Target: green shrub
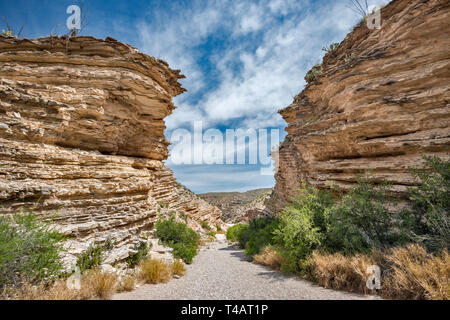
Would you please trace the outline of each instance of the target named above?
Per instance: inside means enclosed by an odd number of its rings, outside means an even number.
[[[197,252],[197,246],[191,245],[187,245],[183,243],[175,243],[170,246],[173,248],[173,256],[176,258],[182,259],[186,264],[190,264],[193,262],[193,258],[196,256]]]
[[[143,241],[140,242],[140,243],[136,245],[134,249],[138,252],[126,258],[126,261],[129,267],[132,268],[139,264],[140,261],[147,257],[149,250],[149,248],[147,242]]]
[[[322,48],[322,51],[324,51],[328,53],[333,52],[339,48],[340,44],[341,43],[332,43],[328,46],[326,46]]]
[[[174,218],[172,218],[165,220],[161,218],[157,222],[155,226],[156,230],[156,235],[164,245],[172,247],[174,256],[182,259],[188,264],[192,263],[192,258],[196,255],[198,247],[199,235],[185,224],[180,222],[176,222]]]
[[[263,247],[274,244],[273,238],[275,229],[277,228],[279,223],[278,219],[274,218],[257,218],[259,219],[254,219],[249,222],[246,236],[244,238],[249,240],[244,244],[245,248],[245,255],[252,256],[259,253]]]
[[[207,234],[210,236],[215,237],[216,236],[216,232],[212,231],[211,231]]]
[[[386,184],[376,185],[367,178],[358,178],[358,185],[355,187],[337,203],[329,208],[326,215],[329,219],[326,234],[326,248],[333,252],[356,253],[367,252],[374,248],[382,248],[393,244],[398,241],[399,235],[392,231],[397,229],[394,223],[394,214],[389,212],[387,205],[390,199],[388,189]]]
[[[319,247],[325,239],[325,234],[328,221],[327,212],[328,208],[332,205],[332,197],[330,193],[326,191],[322,191],[306,185],[300,191],[299,195],[279,214],[280,223],[278,228],[274,231],[275,237],[274,239],[280,252],[287,262],[282,267],[283,270],[291,272],[297,272],[301,270],[301,261],[311,254],[313,250]]]
[[[78,257],[76,265],[79,267],[81,273],[84,273],[84,271],[91,269],[100,265],[102,261],[102,255],[104,251],[104,248],[100,245],[95,245],[91,244],[86,251],[82,252],[80,256]]]
[[[234,242],[238,242],[240,247],[243,248],[248,240],[247,237],[247,230],[249,226],[248,224],[237,224],[227,229],[226,236],[229,241]]]
[[[60,232],[53,231],[49,223],[40,221],[34,213],[31,211],[27,213],[15,214],[10,220],[7,216],[0,217],[0,288],[6,285],[20,285],[21,280],[25,280],[32,283],[36,283],[44,279],[51,279],[57,277],[62,271],[63,264],[59,255],[62,250],[62,244],[64,237]]]
[[[323,69],[321,65],[315,65],[305,76],[305,80],[308,84],[317,80],[318,77],[322,75]]]
[[[406,191],[411,202],[411,207],[404,210],[401,214],[403,228],[408,230],[407,239],[412,242],[421,243],[425,245],[429,250],[438,251],[445,248],[449,249],[450,239],[450,162],[442,160],[436,157],[423,157],[426,161],[426,166],[425,170],[410,169],[418,182],[418,187],[410,188]]]
[[[14,34],[12,30],[6,30],[2,29],[1,35],[3,36],[10,37],[14,36]]]
[[[220,225],[218,224],[216,224],[216,231],[219,232],[223,231]]]
[[[200,224],[202,228],[207,230],[210,231],[211,229],[211,228],[208,224],[208,223],[204,221],[200,221]]]

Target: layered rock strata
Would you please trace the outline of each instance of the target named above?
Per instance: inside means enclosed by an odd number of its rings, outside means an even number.
[[[134,244],[141,240],[142,231],[151,231],[161,206],[189,215],[193,227],[200,228],[199,221],[203,220],[212,225],[221,224],[221,211],[191,194],[187,196],[177,183],[172,173],[162,162],[168,155],[168,142],[164,136],[165,124],[163,119],[175,109],[171,99],[185,91],[177,80],[183,77],[178,70],[171,70],[166,63],[141,53],[136,49],[110,38],[101,40],[90,37],[63,38],[53,37],[34,40],[0,37],[0,214],[10,214],[23,209],[31,209],[44,217],[53,216],[53,221],[70,237],[71,253],[76,255],[86,249],[90,243],[111,240],[115,246],[108,259],[112,262],[125,258]]]
[[[386,178],[400,197],[406,187],[415,184],[408,167],[421,167],[423,163],[422,155],[432,155],[448,159],[450,152],[450,5],[448,1],[438,0],[395,0],[381,10],[381,29],[370,30],[365,24],[357,26],[334,51],[328,53],[324,58],[320,75],[296,96],[292,104],[279,112],[288,123],[286,139],[279,148],[279,169],[276,175],[276,184],[271,206],[277,211],[294,195],[304,181],[320,188],[326,188],[333,183],[346,190],[356,184],[355,175],[368,170],[378,182]]]

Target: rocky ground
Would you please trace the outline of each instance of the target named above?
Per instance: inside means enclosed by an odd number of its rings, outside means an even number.
[[[373,299],[373,297],[321,288],[308,281],[302,280],[292,276],[287,276],[263,266],[251,263],[241,250],[233,246],[228,245],[223,235],[218,235],[219,239],[201,250],[192,265],[187,266],[187,272],[185,276],[179,279],[175,279],[166,284],[148,285],[142,285],[132,292],[116,294],[112,299],[119,300],[156,300],[177,299],[181,300],[190,299],[196,300],[235,299],[275,300],[326,299]]]

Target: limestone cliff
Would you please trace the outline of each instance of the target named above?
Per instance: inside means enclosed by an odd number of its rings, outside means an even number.
[[[362,171],[369,170],[376,179],[389,181],[400,196],[406,187],[414,183],[408,170],[409,166],[420,167],[423,163],[421,154],[438,156],[442,158],[449,158],[450,150],[450,2],[443,0],[395,0],[381,10],[382,22],[381,29],[370,30],[365,24],[356,27],[334,51],[328,53],[323,59],[322,73],[299,94],[295,98],[292,104],[279,112],[288,123],[286,139],[279,148],[279,170],[276,175],[276,185],[272,199],[272,206],[278,209],[294,194],[304,181],[323,189],[333,183],[345,189],[355,184],[355,176]]]
[[[165,125],[163,119],[175,109],[171,99],[185,91],[177,80],[183,77],[178,70],[171,70],[166,63],[141,53],[136,49],[110,38],[101,40],[90,37],[63,38],[53,37],[34,40],[0,37],[0,214],[13,213],[25,207],[45,216],[56,214],[55,222],[71,239],[72,253],[78,254],[92,242],[102,242],[110,239],[115,245],[108,262],[123,259],[145,230],[151,231],[162,202],[164,207],[188,215],[192,227],[199,228],[199,221],[204,220],[213,225],[221,223],[221,211],[193,195],[187,196],[177,185],[172,173],[162,162],[168,155],[168,143],[164,135]]]

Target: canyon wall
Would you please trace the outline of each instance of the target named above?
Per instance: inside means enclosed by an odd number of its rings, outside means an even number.
[[[279,210],[305,181],[319,188],[327,188],[331,183],[345,189],[355,185],[355,176],[368,169],[377,181],[387,179],[400,197],[408,186],[413,185],[414,181],[409,173],[408,167],[421,167],[423,163],[422,155],[432,155],[448,159],[450,150],[450,2],[443,0],[395,0],[381,10],[381,29],[370,30],[365,24],[358,25],[341,43],[337,49],[326,54],[323,60],[321,75],[307,85],[303,91],[295,97],[293,103],[279,112],[288,124],[286,130],[289,134],[279,148],[279,169],[276,175],[276,186],[271,201],[272,210]]]
[[[168,157],[168,143],[164,135],[165,124],[163,119],[175,109],[171,99],[185,91],[177,80],[183,77],[178,70],[171,70],[166,63],[141,53],[136,49],[110,38],[101,40],[90,37],[61,38],[53,37],[31,40],[0,36],[0,214],[8,214],[31,209],[44,217],[50,217],[70,239],[68,243],[71,261],[92,242],[102,243],[111,240],[115,246],[107,260],[111,263],[126,257],[136,243],[142,240],[143,231],[152,231],[154,223],[161,212],[176,212],[188,217],[189,225],[199,230],[201,219],[212,225],[222,224],[220,210],[197,197],[177,184],[172,172],[161,162]]]

